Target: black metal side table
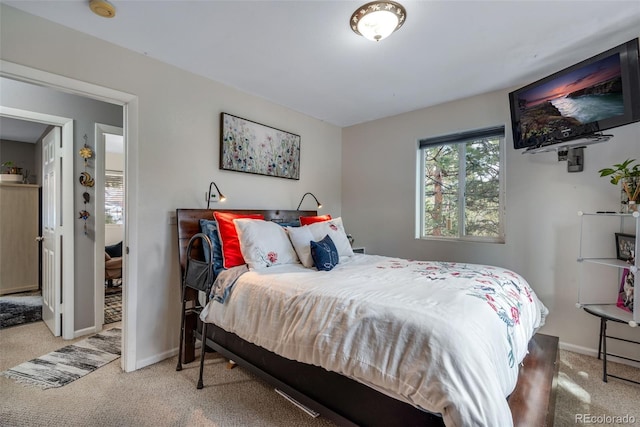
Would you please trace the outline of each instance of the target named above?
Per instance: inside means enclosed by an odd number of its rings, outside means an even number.
[[[607,339],[612,339],[640,345],[640,342],[619,337],[607,335],[607,321],[611,321],[629,325],[629,320],[625,320],[622,316],[624,313],[614,305],[610,304],[596,304],[592,305],[585,305],[582,307],[585,312],[600,318],[599,346],[598,349],[598,359],[602,359],[603,363],[603,382],[607,382],[608,376],[636,384],[640,384],[640,382],[608,373],[607,368],[607,356],[613,356],[618,358],[640,363],[640,360],[627,357],[607,352]],[[621,312],[616,314],[615,309]]]

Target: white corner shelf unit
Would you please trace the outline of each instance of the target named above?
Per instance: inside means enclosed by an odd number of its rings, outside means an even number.
[[[588,217],[601,222],[605,218],[618,218],[620,222],[620,232],[622,232],[625,221],[634,221],[635,236],[640,236],[640,212],[635,212],[627,214],[617,213],[592,213],[578,212],[580,219],[580,242],[578,262],[583,263],[591,263],[611,267],[620,270],[627,268],[637,277],[640,264],[640,257],[636,256],[634,264],[630,264],[615,257],[589,257],[589,248],[585,248],[583,244],[584,240],[584,235],[585,221]],[[615,304],[607,303],[597,304],[582,302],[582,290],[587,287],[596,285],[584,280],[579,282],[578,291],[578,307],[592,307],[593,310],[600,310],[605,314],[627,323],[632,327],[636,327],[640,321],[640,303],[637,298],[634,298],[633,313],[617,308]],[[640,247],[640,239],[636,238],[635,245],[635,254],[637,254]]]
[[[617,296],[623,269],[628,269],[633,273],[637,281],[640,263],[638,252],[640,245],[640,212],[635,212],[626,214],[618,213],[592,213],[578,212],[580,219],[580,241],[578,262],[582,264],[593,264],[618,271],[618,282],[614,281],[615,286],[607,286],[613,294]],[[612,356],[636,362],[640,361],[607,352],[607,339],[612,339],[640,345],[640,342],[618,337],[607,335],[607,321],[625,324],[633,328],[637,327],[640,322],[640,303],[635,292],[632,313],[617,307],[615,302],[596,301],[588,300],[584,295],[587,290],[591,290],[595,286],[605,287],[602,283],[592,277],[586,278],[584,272],[578,282],[578,298],[577,307],[592,315],[600,318],[600,325],[598,359],[603,359],[603,381],[607,382],[608,376],[639,384],[639,382],[607,373],[607,356]],[[631,264],[616,257],[594,257],[586,256],[594,252],[594,248],[584,244],[586,230],[585,221],[603,221],[607,220],[612,221],[618,220],[620,233],[631,227],[635,230],[635,262]]]

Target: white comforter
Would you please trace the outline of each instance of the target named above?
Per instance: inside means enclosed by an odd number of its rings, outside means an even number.
[[[414,261],[370,255],[357,255],[344,259],[330,272],[320,272],[297,265],[283,265],[247,272],[239,278],[226,302],[211,301],[201,315],[202,319],[282,356],[337,372],[368,385],[390,396],[443,416],[446,426],[511,426],[513,422],[506,398],[514,389],[518,374],[518,365],[526,355],[529,340],[544,321],[547,310],[521,276],[503,268],[466,264]]]

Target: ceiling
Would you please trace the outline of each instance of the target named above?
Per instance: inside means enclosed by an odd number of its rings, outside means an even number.
[[[0,116],[0,139],[4,140],[31,143],[36,143],[44,133],[48,126],[47,124],[38,123]]]
[[[495,90],[522,86],[634,38],[640,34],[640,1],[401,1],[407,11],[406,24],[397,32],[377,43],[356,35],[347,24],[351,14],[366,1],[193,1],[111,0],[117,11],[113,19],[101,18],[91,12],[87,0],[3,1],[3,3],[227,85],[341,127],[349,126]]]

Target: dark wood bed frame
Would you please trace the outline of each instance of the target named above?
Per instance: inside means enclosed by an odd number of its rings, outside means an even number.
[[[341,426],[444,426],[442,417],[421,410],[408,404],[389,397],[358,382],[319,367],[287,359],[246,341],[211,323],[207,329],[206,346],[257,375],[304,406]],[[529,343],[529,353],[521,365],[516,390],[507,398],[516,426],[553,426],[557,377],[559,363],[558,338],[537,333]],[[199,219],[213,219],[214,210],[200,209],[177,209],[178,244],[181,272],[184,273],[187,246],[191,237],[200,231]],[[184,328],[183,362],[187,363],[195,361],[195,340],[201,339],[200,322],[196,310],[187,310]],[[222,210],[217,211],[240,213],[262,213],[266,220],[278,222],[293,222],[301,216],[317,215],[316,211],[272,210]],[[192,289],[187,289],[187,299],[196,305],[197,295]]]

